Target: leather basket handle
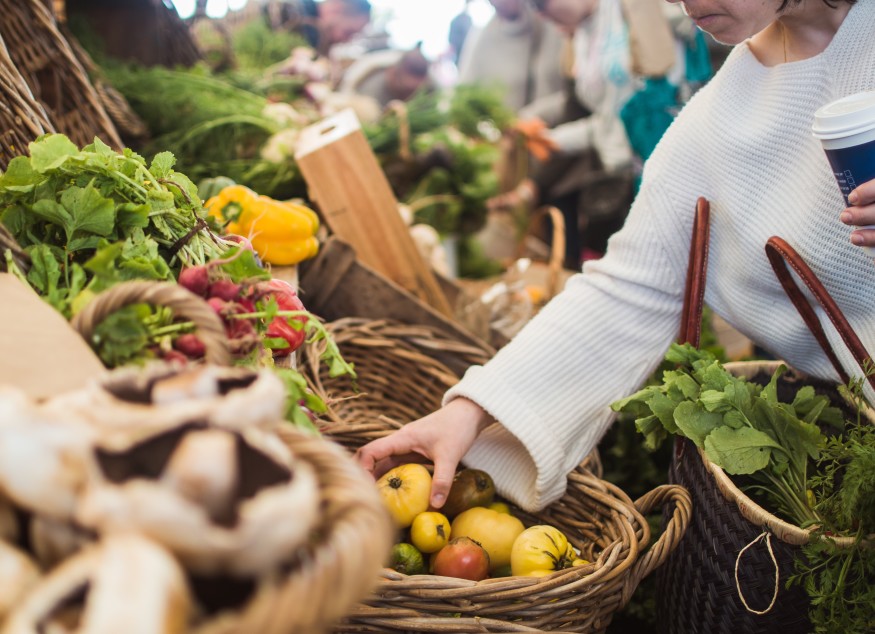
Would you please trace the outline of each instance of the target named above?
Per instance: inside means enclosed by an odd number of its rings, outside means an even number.
[[[768,239],[765,249],[767,256],[778,280],[843,381],[847,384],[850,379],[849,374],[842,365],[828,340],[825,332],[808,298],[804,295],[789,269],[788,264],[796,273],[825,312],[859,365],[864,374],[872,362],[871,357],[837,304],[815,274],[796,251],[780,237],[774,236]],[[875,389],[875,375],[871,374],[866,378]]]
[[[707,199],[700,197],[697,201],[696,210],[693,227],[680,329],[678,339],[678,343],[690,343],[695,347],[699,347],[707,271],[710,231],[710,205]]]

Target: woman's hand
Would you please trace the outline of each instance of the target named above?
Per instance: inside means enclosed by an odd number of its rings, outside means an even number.
[[[356,456],[359,463],[377,478],[394,466],[411,462],[422,462],[425,458],[435,464],[430,499],[431,507],[440,508],[444,503],[454,478],[457,465],[470,448],[481,431],[494,421],[483,409],[468,399],[457,398],[438,410],[420,419],[410,423],[388,436],[372,441],[358,450]]]
[[[523,206],[530,210],[534,207],[539,195],[537,184],[532,180],[527,178],[521,181],[517,187],[510,191],[491,198],[487,200],[486,205],[489,210],[496,211],[508,211]]]
[[[849,194],[850,207],[843,211],[840,218],[843,223],[857,227],[851,234],[850,238],[852,243],[858,246],[864,246],[875,247],[875,180],[871,180],[859,186]]]

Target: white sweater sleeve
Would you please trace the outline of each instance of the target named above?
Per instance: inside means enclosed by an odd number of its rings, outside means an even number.
[[[624,229],[613,237],[607,257],[587,265],[585,272],[570,279],[564,291],[548,304],[522,331],[485,366],[470,368],[460,383],[445,394],[445,402],[461,396],[475,401],[500,422],[485,430],[465,458],[466,464],[489,471],[495,478],[499,491],[527,510],[540,509],[560,497],[565,490],[567,474],[593,449],[614,417],[608,405],[633,391],[654,371],[677,332],[693,208],[686,210],[691,222],[685,226],[680,214],[675,216],[667,197],[654,185],[641,191]]]

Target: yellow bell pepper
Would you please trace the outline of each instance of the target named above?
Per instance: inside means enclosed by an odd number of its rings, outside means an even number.
[[[300,203],[278,201],[266,196],[260,196],[244,186],[234,185],[226,188],[205,203],[208,213],[223,223],[227,232],[249,238],[254,249],[264,261],[278,265],[291,265],[315,256],[318,251],[318,243],[315,234],[319,226],[318,216],[313,210]]]

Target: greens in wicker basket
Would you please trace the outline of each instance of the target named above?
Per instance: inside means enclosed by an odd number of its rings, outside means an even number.
[[[65,136],[51,133],[30,144],[30,156],[14,158],[0,178],[0,220],[31,259],[25,280],[68,318],[74,311],[74,305],[116,282],[127,279],[169,280],[181,266],[201,264],[226,252],[231,246],[207,231],[196,187],[186,176],[173,170],[175,158],[167,152],[156,155],[150,165],[133,151],[116,152],[98,139],[80,150]]]
[[[29,144],[30,156],[14,158],[0,178],[0,222],[17,244],[14,250],[3,240],[0,252],[6,267],[69,319],[81,310],[99,293],[126,280],[176,281],[194,291],[184,280],[201,275],[204,299],[221,318],[237,364],[273,366],[273,357],[287,355],[305,341],[329,340],[322,360],[329,364],[332,375],[355,372],[344,362],[322,323],[306,311],[288,284],[272,278],[245,243],[217,237],[209,231],[195,184],[183,174],[173,170],[175,159],[169,151],[157,154],[150,164],[129,149],[117,153],[98,139],[80,150],[64,135],[51,134]],[[107,367],[112,367],[153,358],[202,358],[204,345],[197,340],[193,323],[181,322],[165,307],[136,304],[113,312],[96,327],[91,343]],[[305,378],[291,368],[275,369],[288,388],[288,419],[303,427],[310,426],[308,413],[325,410],[322,401],[307,390]]]
[[[812,529],[812,538],[796,559],[797,573],[787,584],[801,584],[811,599],[810,617],[815,633],[872,633],[875,620],[875,489],[875,426],[861,414],[867,406],[863,398],[861,379],[837,389],[856,412],[855,420],[846,420],[845,414],[809,385],[798,390],[790,403],[778,399],[778,383],[787,368],[781,364],[765,387],[729,373],[711,353],[673,343],[665,358],[677,368],[663,372],[662,384],[649,386],[611,405],[615,411],[632,414],[648,448],[656,448],[670,433],[687,437],[705,452],[707,458],[732,476],[744,476],[743,489],[765,500],[768,508],[801,527]],[[851,537],[853,545],[835,543],[836,536]]]

